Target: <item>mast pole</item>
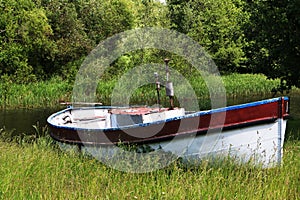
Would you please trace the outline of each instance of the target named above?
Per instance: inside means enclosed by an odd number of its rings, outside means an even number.
[[[173,84],[169,79],[169,68],[168,64],[170,60],[170,59],[167,58],[165,59],[164,60],[166,67],[166,95],[169,96],[170,106],[170,108],[168,109],[173,110],[174,108],[174,93]]]
[[[158,76],[158,73],[156,72],[155,71],[154,75],[156,79],[156,83],[157,97],[157,102],[159,110],[160,112],[160,91],[159,93],[160,89],[160,84]]]

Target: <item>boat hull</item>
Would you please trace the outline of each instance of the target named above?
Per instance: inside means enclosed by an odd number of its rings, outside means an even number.
[[[95,148],[95,146],[101,146],[101,148],[114,149],[114,145],[147,145],[153,150],[163,149],[165,151],[176,155],[186,160],[200,160],[206,157],[221,155],[231,156],[244,162],[253,161],[267,167],[272,166],[281,162],[283,145],[287,119],[289,115],[289,99],[285,97],[271,99],[245,104],[195,113],[183,116],[156,122],[122,127],[101,129],[93,128],[79,128],[54,125],[50,122],[57,114],[49,117],[48,121],[52,137],[59,142],[76,145],[83,149]],[[66,110],[64,112],[70,112]]]

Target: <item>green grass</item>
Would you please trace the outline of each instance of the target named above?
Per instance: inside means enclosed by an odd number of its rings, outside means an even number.
[[[53,107],[57,106],[60,100],[69,101],[71,100],[72,92],[72,85],[69,85],[67,81],[56,77],[48,81],[33,83],[25,85],[12,84],[9,88],[6,101],[5,102],[2,92],[0,98],[0,107],[13,108],[18,108],[23,107],[27,108],[48,107]],[[242,96],[266,94],[271,94],[271,90],[279,85],[280,81],[278,79],[274,80],[270,80],[261,74],[231,74],[229,75],[222,76],[223,84],[224,85],[227,98],[230,98],[238,96]],[[216,96],[220,95],[221,87],[217,86],[211,87],[211,94],[208,90],[207,85],[203,77],[189,77],[189,82],[199,99],[200,105],[206,99],[210,99],[211,96]],[[156,92],[154,83],[151,85],[147,85],[139,88],[134,92],[130,98],[130,104],[144,104],[151,105],[156,103]],[[99,83],[96,94],[97,101],[107,105],[111,105],[111,94],[116,85],[117,81],[115,79],[110,81],[104,81]],[[177,95],[179,101],[189,101],[189,95],[186,95],[186,88],[185,84],[181,84],[181,80],[174,80],[175,97]],[[168,98],[166,97],[164,87],[161,90],[162,103],[168,104]],[[214,77],[208,76],[205,80],[214,80]]]
[[[207,109],[207,104],[209,104],[209,98],[214,97],[219,98],[220,95],[226,95],[227,98],[244,97],[256,95],[272,96],[272,89],[277,88],[280,84],[280,80],[278,79],[273,80],[267,79],[267,77],[261,74],[231,74],[223,76],[222,77],[221,81],[212,76],[202,77],[191,77],[187,78],[193,89],[198,99],[200,107]],[[150,85],[149,84],[136,89],[130,98],[130,104],[139,104],[152,105],[156,103],[157,99],[157,95],[154,84]],[[102,82],[98,85],[97,93],[98,101],[102,102],[105,104],[110,104],[111,100],[111,94],[113,90],[119,83],[115,80]],[[177,101],[185,102],[190,100],[190,96],[186,92],[187,89],[186,84],[182,84],[182,80],[173,80],[175,95],[177,97]],[[160,91],[161,95],[161,101],[165,107],[168,103],[168,98],[165,94],[165,89],[162,87]],[[127,91],[126,85],[130,85],[130,83],[125,84],[121,83],[120,86],[125,85],[123,91]],[[124,100],[126,96],[119,93],[120,97],[119,99]],[[214,85],[214,80],[217,80],[217,83],[221,83],[223,85],[216,84]],[[210,92],[208,89],[208,83],[210,86]],[[222,89],[222,85],[225,90]]]
[[[217,166],[204,161],[200,166],[193,168],[186,168],[176,162],[165,168],[148,173],[140,174],[128,173],[117,171],[106,166],[96,160],[75,154],[62,152],[52,145],[48,145],[49,140],[43,137],[30,144],[26,143],[19,145],[14,142],[0,142],[0,199],[296,199],[300,199],[299,187],[300,183],[299,175],[300,161],[299,163],[300,151],[300,141],[289,141],[285,143],[283,166],[269,169],[256,168],[249,165],[236,165],[232,161],[228,160]]]
[[[29,108],[50,107],[54,107],[58,105],[59,100],[66,100],[70,99],[70,95],[73,89],[68,85],[66,81],[64,81],[59,78],[54,78],[48,81],[32,83],[26,85],[16,84],[13,83],[9,88],[6,101],[4,101],[3,95],[0,90],[0,95],[2,95],[2,98],[0,98],[0,108]]]

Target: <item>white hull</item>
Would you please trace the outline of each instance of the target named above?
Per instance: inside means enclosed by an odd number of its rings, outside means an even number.
[[[248,163],[263,167],[268,168],[280,165],[282,159],[284,138],[287,121],[288,120],[278,119],[275,122],[230,130],[226,130],[218,133],[209,133],[205,135],[198,135],[194,137],[173,139],[174,140],[147,144],[147,148],[152,151],[158,151],[169,152],[178,157],[182,158],[183,162],[189,164],[199,164],[203,160],[228,158],[229,157],[238,163]],[[96,147],[86,146],[82,146],[81,149],[82,152],[90,154],[94,157],[103,161],[122,154],[125,150],[115,146],[111,147],[107,146]],[[77,148],[76,145],[71,145],[60,143],[61,146],[64,150]]]
[[[153,144],[149,144],[152,148],[157,149],[162,147],[165,150],[176,154],[183,158],[183,160],[188,161],[193,163],[204,159],[225,157],[225,158],[229,156],[236,161],[244,163],[250,162],[256,165],[261,165],[264,167],[272,167],[280,163],[282,158],[284,138],[287,120],[278,119],[274,123],[252,126],[233,130],[223,131],[220,133],[209,133],[205,135],[196,136],[192,141],[189,139],[185,140],[183,139],[173,140],[171,145],[166,142]],[[178,151],[178,149],[183,149],[189,141],[190,144],[184,153]]]

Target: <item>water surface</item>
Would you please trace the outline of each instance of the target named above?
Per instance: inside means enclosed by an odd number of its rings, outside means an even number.
[[[57,107],[56,109],[50,108],[41,108],[37,109],[28,109],[0,110],[0,129],[3,128],[8,131],[14,130],[14,134],[20,134],[24,133],[29,134],[34,133],[34,130],[33,125],[46,126],[46,121],[48,116],[55,112],[59,110]]]

